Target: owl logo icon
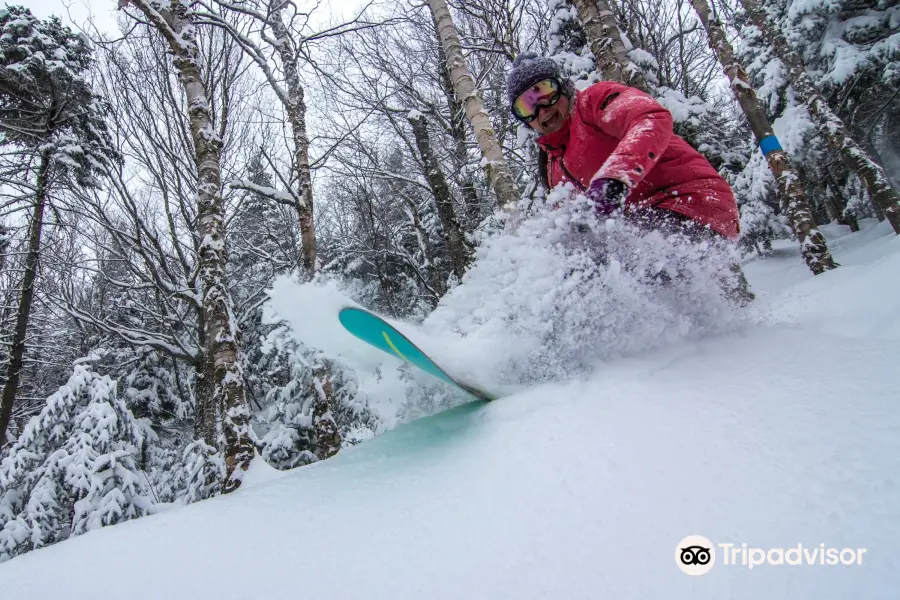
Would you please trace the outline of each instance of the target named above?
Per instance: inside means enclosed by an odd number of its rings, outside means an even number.
[[[689,546],[691,547],[681,548],[681,562],[686,565],[704,565],[708,563],[710,559],[710,548],[699,546]]]
[[[694,576],[704,575],[712,568],[715,562],[715,548],[713,543],[705,537],[697,535],[692,535],[681,540],[676,547],[676,554],[675,559],[678,566],[684,573]]]

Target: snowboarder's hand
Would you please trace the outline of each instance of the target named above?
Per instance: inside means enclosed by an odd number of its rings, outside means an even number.
[[[628,188],[623,182],[613,179],[600,178],[593,181],[585,194],[594,204],[597,215],[602,218],[610,215],[616,210],[622,207],[629,192]]]

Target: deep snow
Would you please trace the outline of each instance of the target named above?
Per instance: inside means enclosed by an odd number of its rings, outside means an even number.
[[[882,223],[856,234],[825,228],[842,269],[814,278],[806,273],[794,244],[779,244],[773,257],[746,265],[759,298],[745,322],[730,332],[606,362],[588,380],[541,385],[489,404],[472,403],[398,428],[327,460],[222,497],[93,532],[0,564],[0,587],[3,599],[141,599],[452,598],[895,598],[900,585],[900,410],[897,362],[900,350],[900,242]],[[703,578],[682,575],[673,559],[676,543],[693,533],[713,540],[762,547],[819,546],[868,548],[860,566],[764,566],[751,570],[718,564]]]

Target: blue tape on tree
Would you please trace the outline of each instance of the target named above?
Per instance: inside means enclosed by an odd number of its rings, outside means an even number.
[[[772,135],[764,138],[759,142],[759,146],[764,155],[768,155],[770,153],[774,151],[783,150],[776,136]]]

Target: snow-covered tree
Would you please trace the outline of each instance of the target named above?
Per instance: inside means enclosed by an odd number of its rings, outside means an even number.
[[[755,92],[743,67],[737,60],[733,48],[727,38],[724,27],[715,15],[706,0],[690,0],[709,36],[709,43],[731,84],[732,91],[741,108],[778,184],[778,191],[783,213],[787,216],[800,245],[802,254],[810,270],[817,275],[837,266],[831,255],[824,237],[817,229],[800,177],[787,154],[779,145],[764,109],[758,101]]]
[[[619,81],[648,93],[653,93],[643,73],[628,55],[628,49],[618,26],[615,15],[606,0],[571,0],[583,26],[587,42],[590,47],[599,71],[605,80]]]
[[[406,117],[412,128],[419,159],[434,200],[442,229],[446,237],[450,258],[452,276],[457,282],[461,280],[471,259],[470,251],[454,209],[454,205],[446,177],[437,160],[431,144],[428,128],[428,122],[422,113],[411,111]],[[436,281],[437,288],[442,292],[445,287],[443,281]]]
[[[791,89],[783,63],[755,26],[748,26],[746,13],[730,13],[727,22],[739,33],[735,37],[735,56],[747,73],[750,84],[756,92],[758,104],[765,112],[780,143],[793,165],[817,218],[821,212],[814,201],[823,195],[822,184],[833,176],[843,180],[850,176],[838,158],[829,153],[827,145],[821,138],[812,134],[813,125],[808,113],[798,103]],[[766,249],[776,237],[790,237],[785,218],[778,207],[777,180],[764,171],[767,163],[757,145],[753,144],[751,151],[754,155],[745,164],[746,170],[731,181],[741,206],[743,239],[749,247]],[[834,203],[839,204],[838,213],[844,212],[847,201],[839,197]],[[724,5],[718,4],[720,17]]]
[[[596,70],[593,53],[588,44],[586,33],[575,6],[566,0],[551,0],[549,4],[552,16],[549,28],[548,52],[560,65],[562,70],[579,89],[600,80],[600,75]]]
[[[317,268],[317,244],[314,223],[313,198],[304,84],[301,69],[307,56],[305,45],[315,41],[316,35],[301,31],[309,22],[309,15],[302,16],[287,9],[289,4],[283,0],[263,0],[243,3],[218,2],[222,11],[208,10],[201,15],[202,20],[213,23],[233,37],[244,51],[256,64],[282,108],[285,120],[290,126],[291,153],[288,171],[282,180],[287,184],[282,190],[241,179],[231,182],[234,187],[249,189],[268,199],[269,203],[287,206],[295,211],[299,227],[299,246],[295,249],[297,265],[310,276]],[[234,25],[233,13],[253,19],[261,30],[261,39],[278,58],[277,69],[270,64],[266,50],[240,27]],[[327,35],[335,35],[342,27],[330,27]]]
[[[227,474],[226,467],[221,454],[216,447],[208,445],[201,439],[190,444],[185,448],[183,453],[180,485],[184,490],[181,500],[185,503],[190,503],[206,499],[221,493],[224,480]]]
[[[888,0],[862,2],[855,0],[839,0],[828,2],[801,2],[795,1],[786,2],[779,22],[791,43],[801,54],[803,60],[829,104],[853,132],[854,137],[890,175],[892,167],[900,161],[899,140],[900,98],[896,92],[900,85],[900,42],[897,38],[900,27],[900,7]],[[900,181],[895,177],[893,185],[895,190],[900,188]]]
[[[140,447],[139,466],[144,473],[154,500],[161,503],[171,503],[183,499],[187,484],[182,475],[184,450],[193,440],[193,390],[184,384],[185,375],[190,371],[162,352],[146,346],[133,349],[128,347],[110,352],[96,364],[96,369],[119,374],[117,384],[124,403],[140,425],[143,439]]]
[[[152,501],[138,464],[142,440],[141,428],[117,393],[115,382],[107,376],[99,376],[86,363],[75,365],[69,381],[47,399],[46,405],[39,415],[33,417],[0,465],[0,561],[90,530],[146,515],[151,509]]]
[[[763,253],[770,250],[772,241],[776,239],[789,238],[792,234],[786,218],[780,214],[774,191],[776,186],[771,170],[761,152],[756,152],[750,159],[743,170],[735,176],[728,179],[738,200],[741,217],[741,243],[745,249]]]
[[[717,168],[728,162],[728,140],[734,127],[721,113],[713,109],[709,74],[692,78],[687,72],[706,71],[703,63],[710,59],[696,49],[696,39],[690,38],[694,46],[689,51],[682,49],[682,61],[672,61],[670,47],[674,42],[684,46],[692,31],[688,24],[679,20],[677,24],[661,25],[668,20],[655,17],[668,10],[655,3],[646,4],[638,2],[623,4],[614,11],[610,4],[593,0],[552,0],[550,4],[553,15],[549,32],[549,51],[579,89],[602,79],[618,81],[647,92],[671,112],[675,123],[675,132],[704,153]],[[639,42],[644,42],[646,47],[636,46],[620,23],[627,23]],[[647,22],[660,22],[658,29],[647,29]]]
[[[427,0],[427,4],[432,14],[436,35],[441,44],[455,94],[463,105],[483,157],[483,165],[501,208],[512,208],[519,198],[519,193],[489,117],[485,110],[483,101],[476,87],[476,83],[466,63],[458,33],[446,0]]]
[[[19,149],[18,160],[32,162],[33,173],[27,173],[26,180],[10,182],[32,191],[29,199],[32,209],[25,261],[15,327],[0,406],[0,447],[4,442],[23,367],[29,322],[35,290],[44,221],[44,212],[52,190],[65,181],[82,186],[93,186],[119,157],[112,147],[104,116],[107,109],[91,87],[87,74],[91,61],[91,52],[84,38],[73,33],[54,16],[44,21],[35,18],[27,8],[14,6],[0,11],[0,102],[3,106],[0,123],[3,142]]]
[[[360,44],[378,51],[355,53],[351,39],[341,43],[354,58],[353,67],[335,75],[340,92],[328,98],[338,106],[367,105],[377,96],[371,119],[383,134],[375,140],[355,133],[334,154],[330,165],[341,176],[324,180],[323,195],[329,199],[320,217],[323,267],[329,274],[344,273],[366,289],[368,306],[389,314],[421,317],[434,307],[444,293],[458,282],[468,263],[471,246],[470,235],[495,208],[492,193],[479,162],[482,155],[472,140],[463,103],[458,101],[441,45],[435,37],[429,13],[420,10],[409,17],[411,22],[403,27],[372,29],[358,34]]]
[[[198,170],[196,236],[200,240],[198,265],[202,284],[202,304],[204,325],[203,372],[207,379],[199,389],[204,390],[199,394],[204,422],[204,436],[208,439],[215,438],[225,454],[228,476],[223,489],[229,491],[239,488],[242,474],[249,466],[253,451],[249,428],[249,410],[244,389],[233,300],[226,279],[226,246],[224,212],[221,184],[221,153],[223,141],[215,126],[212,112],[211,91],[205,87],[193,10],[186,2],[176,1],[167,5],[145,0],[130,0],[164,39],[173,57],[173,63],[186,98],[195,163]]]
[[[133,359],[135,364],[123,377],[120,385],[125,401],[136,418],[151,417],[169,419],[182,419],[186,417],[189,410],[179,393],[183,393],[175,380],[176,376],[171,366],[161,353],[149,347],[142,347],[137,350]]]
[[[781,26],[778,7],[770,7],[757,0],[740,0],[750,20],[768,44],[774,48],[783,65],[783,71],[799,101],[805,106],[815,123],[820,134],[840,157],[846,169],[858,177],[873,201],[896,231],[900,232],[900,197],[891,187],[883,168],[864,149],[844,121],[823,96],[817,83],[809,72],[802,56],[791,44]],[[889,42],[885,45],[890,48],[897,42]],[[843,71],[839,66],[837,73]]]
[[[292,468],[330,457],[344,444],[353,443],[363,430],[374,430],[377,426],[374,416],[369,411],[365,394],[360,391],[356,375],[348,366],[340,361],[327,359],[322,353],[303,349],[283,327],[276,327],[269,335],[265,343],[265,358],[271,383],[265,402],[266,408],[263,415],[265,431],[260,440],[263,458],[278,469]]]

